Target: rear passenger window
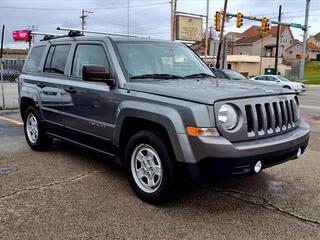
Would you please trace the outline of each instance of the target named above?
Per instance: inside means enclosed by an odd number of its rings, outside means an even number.
[[[66,64],[70,49],[71,46],[69,45],[58,45],[54,46],[51,46],[47,57],[45,65],[44,72],[47,72],[59,74],[64,74]]]
[[[25,71],[28,72],[38,72],[41,59],[45,49],[45,46],[41,46],[39,47],[35,47],[32,49],[28,59],[26,63]]]
[[[77,77],[82,77],[82,70],[84,65],[90,64],[103,65],[107,71],[109,69],[109,65],[104,49],[101,45],[88,45],[82,44],[77,46],[75,54],[74,59],[72,70],[72,75],[76,76]]]

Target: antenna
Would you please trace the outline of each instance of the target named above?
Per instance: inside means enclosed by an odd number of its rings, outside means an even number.
[[[127,37],[144,38],[149,38],[139,35],[134,35],[122,33],[114,33],[98,31],[86,30],[71,28],[57,27],[57,30],[66,31],[71,31],[87,33],[99,34],[103,35],[118,36]]]

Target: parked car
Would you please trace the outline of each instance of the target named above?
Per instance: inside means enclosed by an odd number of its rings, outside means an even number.
[[[185,175],[196,181],[201,181],[203,177],[225,174],[259,173],[262,169],[296,159],[306,150],[309,137],[309,126],[300,119],[299,102],[296,92],[248,81],[241,82],[220,79],[219,84],[208,66],[190,49],[181,43],[132,37],[108,36],[80,36],[71,31],[69,37],[49,38],[34,45],[29,53],[18,83],[20,108],[27,143],[34,150],[48,149],[55,138],[93,150],[114,159],[126,168],[129,182],[135,193],[143,200],[149,203],[161,203],[170,199],[175,195],[178,178]]]
[[[306,91],[306,87],[303,83],[295,82],[291,81],[284,77],[279,75],[260,75],[249,79],[251,80],[255,80],[260,81],[266,84],[276,85],[281,87],[284,88],[295,90],[297,92],[304,92]]]
[[[10,70],[4,69],[3,71],[3,75],[4,81],[15,82],[16,82],[20,74],[20,72],[16,70]],[[0,69],[0,73],[1,75],[1,71]]]
[[[248,79],[238,72],[233,70],[227,69],[213,69],[213,71],[217,78],[233,80],[248,80]]]

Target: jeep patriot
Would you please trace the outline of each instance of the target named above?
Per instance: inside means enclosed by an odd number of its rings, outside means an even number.
[[[168,41],[116,36],[81,36],[70,32],[68,36],[47,38],[33,46],[28,56],[19,80],[19,96],[21,115],[23,119],[26,139],[31,148],[35,150],[47,149],[55,138],[90,149],[111,157],[126,168],[129,182],[135,193],[144,201],[155,204],[170,200],[175,194],[177,180],[182,176],[187,176],[196,181],[208,176],[231,174],[258,173],[265,168],[298,158],[306,149],[309,137],[309,126],[300,119],[300,114],[298,97],[294,91],[245,80],[239,81],[217,79],[212,71],[190,48],[180,43]]]

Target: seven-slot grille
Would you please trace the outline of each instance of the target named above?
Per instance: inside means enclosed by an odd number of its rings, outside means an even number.
[[[296,123],[298,119],[298,107],[295,98],[279,99],[275,101],[266,102],[262,103],[249,104],[245,105],[246,118],[247,126],[247,133],[248,137],[252,137],[263,136],[289,130],[295,127]]]

